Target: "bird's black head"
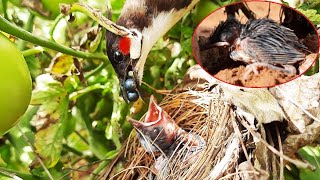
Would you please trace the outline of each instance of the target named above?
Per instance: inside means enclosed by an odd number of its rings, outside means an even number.
[[[242,26],[240,22],[238,20],[231,16],[228,16],[227,20],[225,21],[221,21],[210,36],[207,43],[200,49],[204,49],[202,50],[208,49],[214,47],[224,47],[222,46],[230,47],[240,35]]]
[[[120,83],[121,92],[124,99],[127,103],[136,101],[140,97],[137,89],[139,84],[140,84],[138,76],[134,69],[139,59],[140,55],[136,56],[137,58],[133,58],[132,54],[130,54],[133,48],[131,48],[132,43],[132,39],[116,35],[110,32],[106,32],[107,48],[107,54],[110,61],[119,79]],[[141,48],[140,46],[136,48]]]

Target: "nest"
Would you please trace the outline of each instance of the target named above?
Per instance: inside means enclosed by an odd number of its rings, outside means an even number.
[[[287,136],[287,122],[276,121],[263,125],[258,123],[254,117],[241,109],[223,100],[221,92],[214,89],[206,88],[192,90],[189,88],[178,88],[169,95],[168,93],[160,105],[176,122],[179,126],[188,132],[192,132],[204,138],[207,146],[192,157],[182,157],[187,154],[182,151],[178,151],[166,162],[166,166],[170,169],[166,174],[157,174],[154,170],[154,164],[156,160],[161,154],[147,153],[141,146],[139,140],[135,131],[133,131],[116,159],[113,161],[104,174],[104,178],[109,179],[150,179],[156,175],[157,179],[261,179],[268,179],[272,177],[276,179],[283,179],[283,170],[286,162],[294,163],[300,167],[311,167],[308,165],[283,155],[283,147],[282,143]],[[180,161],[187,158],[192,160],[187,161]],[[120,166],[124,169],[119,170]]]

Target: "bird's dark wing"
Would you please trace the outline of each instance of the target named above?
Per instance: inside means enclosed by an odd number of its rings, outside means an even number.
[[[260,62],[272,64],[293,64],[304,59],[305,55],[294,48],[298,45],[295,44],[300,44],[297,37],[295,35],[290,29],[283,27],[279,25],[275,22],[271,20],[267,19],[258,19],[250,21],[245,25],[243,29],[240,37],[241,41],[241,48],[252,57],[255,61]]]
[[[287,44],[281,44],[276,40],[272,38],[268,37],[270,38],[260,39],[249,39],[248,38],[247,43],[242,43],[242,49],[252,57],[255,61],[260,62],[272,64],[293,64],[299,61],[301,61],[305,59],[305,55],[294,48]]]
[[[280,26],[284,32],[287,40],[287,44],[288,43],[292,46],[300,49],[307,50],[307,47],[301,43],[300,43],[298,38],[294,32],[294,31],[286,27],[282,26]]]

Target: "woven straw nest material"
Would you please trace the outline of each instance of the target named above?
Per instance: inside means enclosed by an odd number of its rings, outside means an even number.
[[[179,87],[166,96],[160,105],[175,121],[179,126],[188,132],[194,133],[202,137],[206,143],[206,147],[192,157],[182,157],[187,154],[182,151],[178,151],[166,161],[167,172],[163,173],[155,172],[154,163],[162,153],[147,153],[142,147],[135,131],[133,131],[127,140],[118,156],[110,165],[106,170],[103,177],[105,179],[122,179],[126,180],[135,179],[149,179],[156,175],[156,179],[268,179],[272,177],[276,179],[283,179],[283,171],[285,166],[289,167],[291,163],[299,167],[306,168],[314,168],[310,164],[303,162],[292,157],[292,153],[284,155],[285,146],[291,145],[297,149],[302,145],[311,144],[312,140],[309,138],[298,145],[289,142],[285,145],[285,139],[291,135],[288,129],[288,124],[292,118],[289,116],[281,119],[265,122],[260,122],[253,112],[244,111],[245,106],[238,103],[239,99],[230,102],[224,98],[225,94],[230,91],[229,87],[219,87],[213,84],[217,82],[208,77],[205,72],[198,72],[199,68],[195,68],[194,74],[189,73],[184,81],[183,85]],[[264,90],[254,94],[250,90],[246,91],[240,90],[241,93],[249,93],[250,97],[254,95],[260,96],[271,92]],[[270,105],[275,101],[277,106],[281,99],[277,97],[279,99],[270,101]],[[300,139],[306,139],[302,132]],[[283,112],[276,112],[274,114],[283,114]],[[187,162],[180,159],[189,159]],[[191,77],[197,74],[197,78]],[[267,107],[269,102],[263,106]],[[277,96],[269,95],[273,98]],[[266,118],[270,113],[266,113]],[[273,109],[278,109],[270,106]]]
[[[176,122],[181,127],[187,131],[195,133],[204,138],[206,142],[206,148],[197,154],[197,158],[193,161],[181,163],[177,162],[172,158],[168,165],[171,169],[169,177],[171,179],[202,179],[208,176],[208,175],[216,163],[223,157],[225,152],[221,150],[235,137],[230,119],[230,107],[223,102],[219,97],[219,94],[214,93],[191,91],[191,90],[183,93],[167,95],[160,105]],[[152,173],[152,166],[156,160],[154,159],[161,154],[148,154],[141,146],[135,132],[133,132],[127,141],[124,153],[120,155],[128,162],[125,169],[121,173],[114,177],[116,179],[140,179],[138,178],[148,179],[150,173]],[[178,153],[174,156],[180,156]],[[160,179],[167,177],[158,177]]]
[[[227,175],[226,178],[231,178],[237,174],[229,175],[238,171],[239,163],[239,152],[240,154],[239,137],[242,134],[237,134],[233,128],[232,123],[235,123],[235,118],[229,105],[223,102],[218,93],[200,92],[191,90],[186,92],[175,95],[168,95],[161,104],[161,107],[172,116],[180,127],[190,132],[196,133],[204,138],[206,142],[206,148],[197,154],[196,160],[187,162],[178,162],[173,159],[168,164],[171,169],[168,177],[158,177],[158,179],[215,179]],[[124,150],[118,157],[119,162],[125,159],[126,162],[125,169],[118,173],[107,178],[114,179],[149,179],[155,159],[161,154],[148,154],[141,146],[139,140],[135,132],[132,133],[125,145]],[[258,172],[252,171],[251,173],[261,174]],[[175,156],[182,156],[178,154]]]

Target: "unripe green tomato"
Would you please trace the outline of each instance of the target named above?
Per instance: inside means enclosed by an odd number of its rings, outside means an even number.
[[[49,18],[52,19],[53,19],[59,15],[60,13],[60,8],[59,4],[61,3],[70,4],[77,2],[79,0],[41,0],[41,1],[43,5],[44,9],[48,10],[51,13]]]
[[[32,83],[29,71],[26,63],[24,58],[21,53],[17,48],[16,45],[0,32],[0,137],[4,134],[18,122],[21,117],[25,112],[30,102],[32,89]]]

